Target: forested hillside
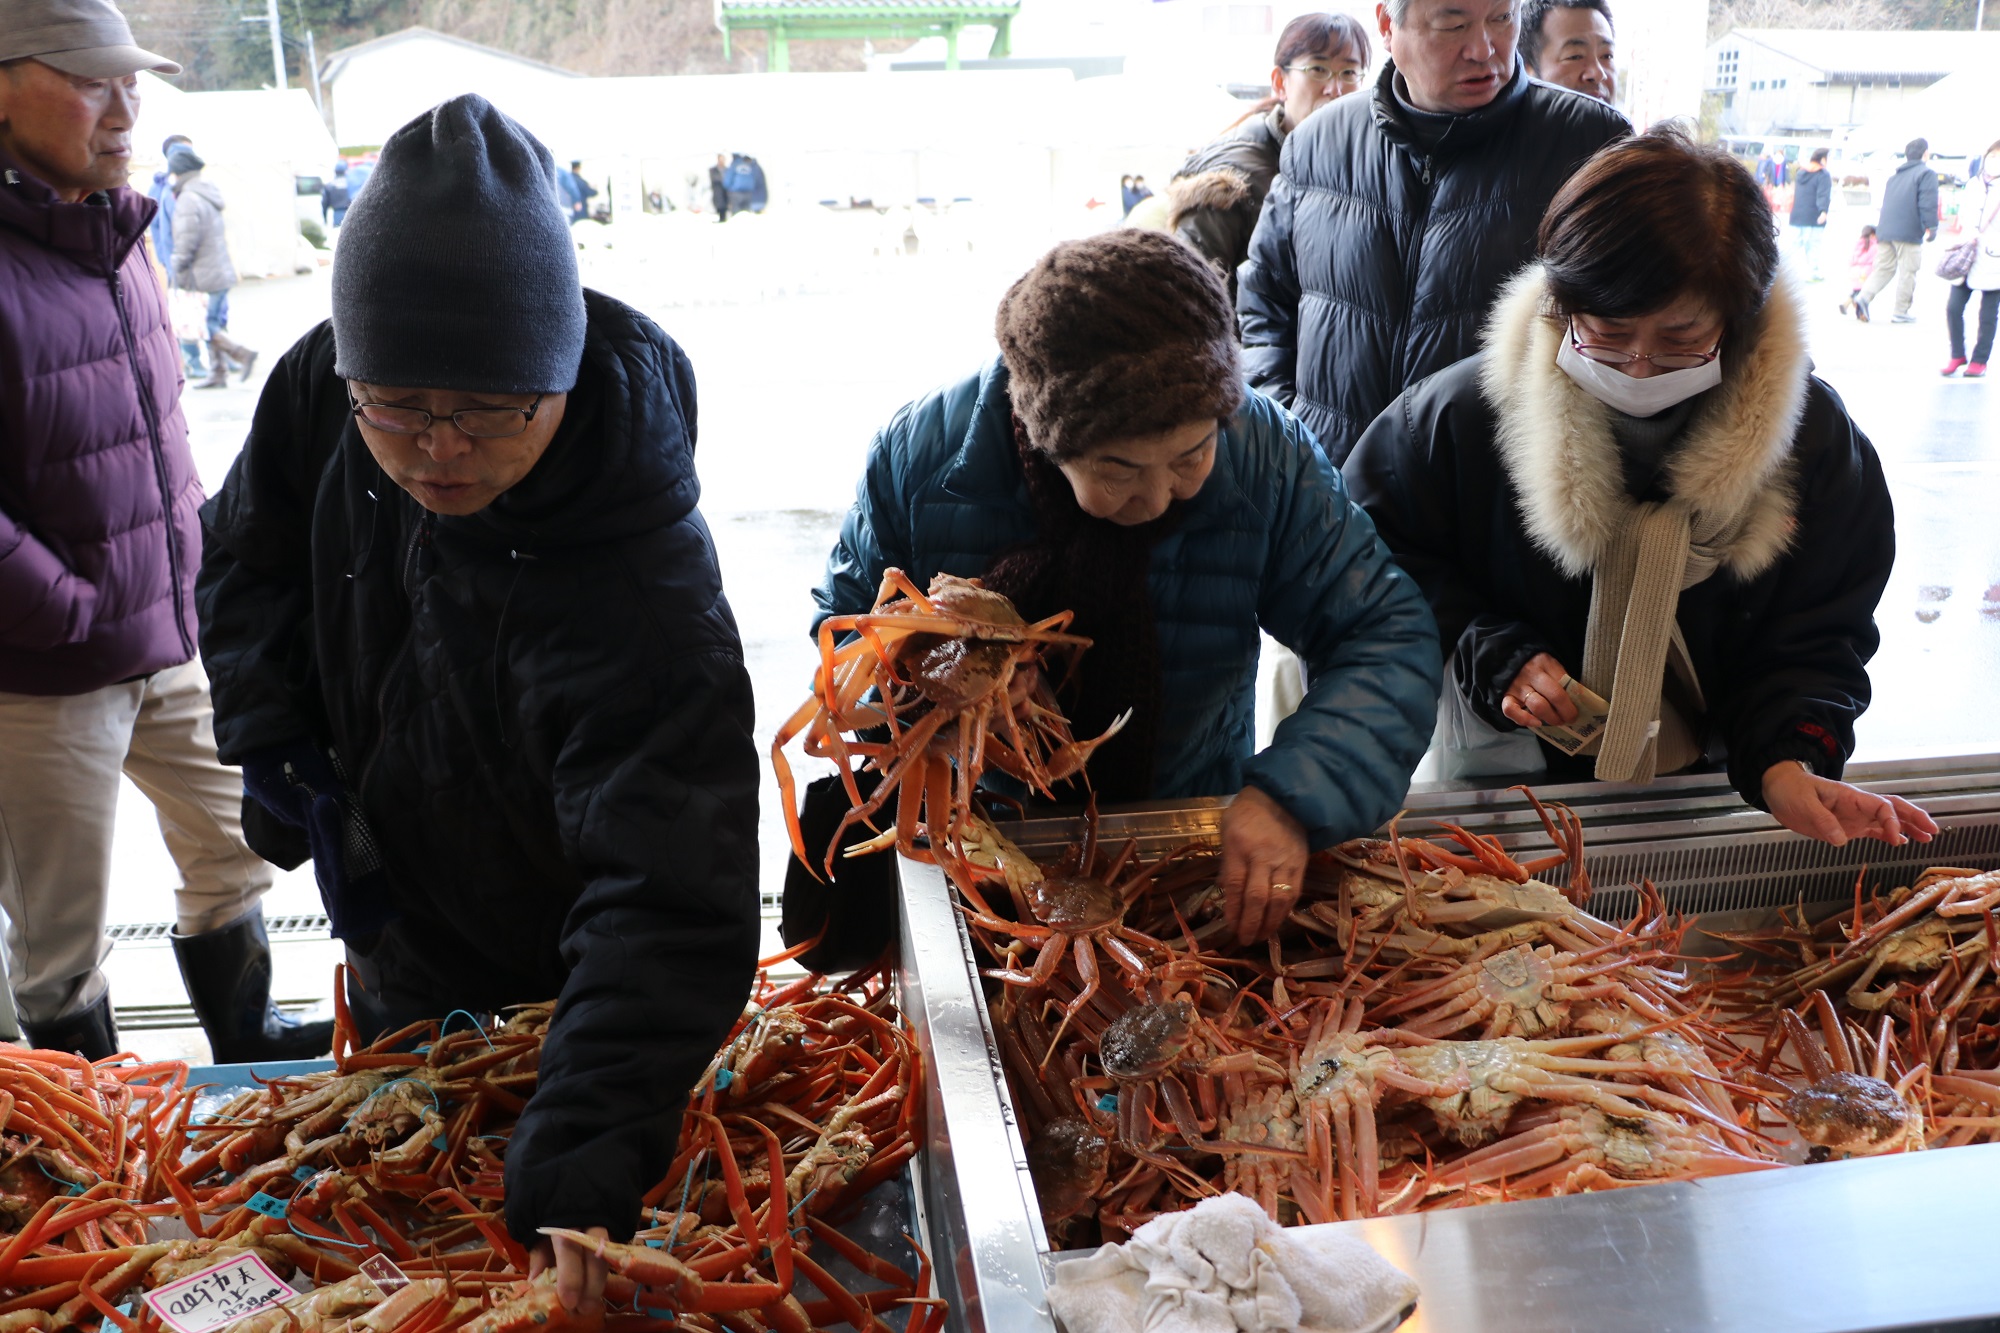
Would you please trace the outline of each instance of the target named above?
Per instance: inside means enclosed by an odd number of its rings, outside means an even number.
[[[742,34],[725,64],[721,34],[715,26],[712,0],[279,0],[280,21],[286,41],[290,77],[296,81],[305,75],[304,37],[311,30],[321,61],[341,47],[418,24],[593,75],[626,75],[749,72],[764,68],[765,44],[762,34]],[[187,69],[180,85],[190,89],[253,88],[270,84],[272,68],[264,0],[127,0],[124,6],[139,42],[179,60]],[[857,70],[862,68],[863,44],[857,41],[793,41],[791,59],[795,70]]]
[[[726,63],[711,0],[278,0],[292,78],[305,73],[304,34],[312,30],[322,60],[340,47],[419,24],[594,75],[750,72],[764,68],[765,44],[761,34],[745,34]],[[263,0],[127,0],[125,7],[140,41],[179,60],[188,68],[181,85],[190,89],[251,88],[269,84],[272,69]],[[1879,28],[1971,28],[1978,0],[1710,0],[1710,33],[1717,36],[1731,26]],[[802,70],[852,70],[862,68],[863,43],[800,41],[792,43],[792,67]],[[1613,0],[1613,5],[1646,4],[1653,0]],[[2000,26],[2000,11],[1989,16],[1992,26]]]

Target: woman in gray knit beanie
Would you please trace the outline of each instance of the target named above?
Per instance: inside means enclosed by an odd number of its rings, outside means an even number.
[[[1102,802],[1232,795],[1223,830],[1228,916],[1244,940],[1271,936],[1295,902],[1309,852],[1372,831],[1395,812],[1430,735],[1440,673],[1434,625],[1415,584],[1397,568],[1308,432],[1271,400],[1244,391],[1228,293],[1204,260],[1175,237],[1123,229],[1054,247],[1009,290],[995,318],[999,356],[976,373],[910,404],[881,431],[816,600],[822,617],[866,611],[886,567],[900,567],[922,585],[939,573],[981,578],[1033,618],[1074,610],[1074,630],[1094,641],[1058,694],[1079,735],[1095,735],[1128,710],[1132,721],[1093,755],[1089,783]],[[1261,630],[1300,653],[1312,680],[1302,705],[1264,752],[1254,754],[1254,686]],[[810,877],[797,864],[788,878],[787,939],[805,940],[822,924]],[[855,902],[844,886],[871,858],[845,862],[832,902]],[[829,934],[865,946],[864,932],[837,920]],[[894,927],[893,898],[874,926]],[[823,788],[806,799],[843,799]]]

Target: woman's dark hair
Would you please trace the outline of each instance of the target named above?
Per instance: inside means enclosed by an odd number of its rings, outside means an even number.
[[[1735,328],[1762,309],[1779,269],[1779,254],[1772,208],[1750,172],[1722,147],[1697,144],[1677,127],[1667,126],[1609,145],[1584,164],[1556,195],[1542,221],[1538,247],[1555,313],[1627,318],[1653,313],[1687,293],[1703,300]]]
[[[1274,56],[1274,64],[1282,69],[1302,57],[1351,51],[1365,69],[1372,59],[1372,46],[1366,30],[1358,20],[1346,14],[1310,13],[1294,19],[1281,31]]]

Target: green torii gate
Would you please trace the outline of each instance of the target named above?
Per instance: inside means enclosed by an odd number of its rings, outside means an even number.
[[[763,30],[769,34],[769,72],[790,72],[789,44],[792,39],[898,39],[942,35],[947,42],[946,69],[959,70],[958,38],[965,27],[990,26],[996,30],[990,56],[1002,59],[1010,54],[1010,27],[1020,8],[1019,0],[934,0],[930,3],[895,3],[873,0],[717,0],[717,23],[724,36],[724,58],[729,60],[731,35],[737,31]]]

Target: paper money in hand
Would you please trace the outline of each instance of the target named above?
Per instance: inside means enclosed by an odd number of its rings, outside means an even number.
[[[1573,723],[1531,726],[1529,730],[1556,748],[1573,757],[1595,746],[1605,731],[1610,707],[1607,701],[1572,676],[1565,675],[1562,682],[1565,691],[1579,712]]]

